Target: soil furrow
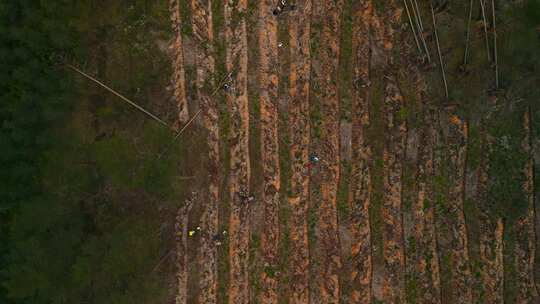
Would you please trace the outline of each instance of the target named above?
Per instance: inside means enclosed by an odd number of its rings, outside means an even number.
[[[182,207],[178,209],[175,224],[176,261],[177,273],[176,287],[177,287],[175,299],[175,304],[187,304],[188,296],[188,255],[187,246],[189,215],[191,209],[195,198],[195,193],[192,193],[191,197],[187,199]]]
[[[219,136],[218,107],[215,98],[211,97],[214,84],[215,64],[213,54],[213,38],[211,0],[192,0],[192,23],[196,62],[196,82],[197,96],[202,112],[202,122],[207,132],[208,160],[206,164],[208,173],[208,188],[204,198],[203,213],[201,220],[202,233],[198,257],[198,262],[200,269],[198,302],[203,303],[217,303],[217,297],[218,268],[217,257],[217,249],[214,239],[218,234],[218,214],[220,175],[219,169],[220,165]]]
[[[451,287],[452,303],[472,303],[472,283],[469,253],[467,228],[465,220],[464,209],[465,179],[468,132],[468,126],[466,122],[457,116],[451,108],[446,114],[448,119],[449,133],[448,132],[447,142],[449,157],[449,193],[448,198],[449,212],[448,216],[451,234],[451,258],[452,272]]]
[[[259,296],[260,304],[278,304],[278,279],[275,274],[279,265],[278,251],[279,247],[279,224],[278,215],[279,209],[280,175],[278,141],[278,80],[279,64],[278,59],[277,20],[271,13],[275,1],[269,0],[260,0],[259,5],[259,30],[258,34],[259,50],[259,70],[261,137],[261,157],[263,169],[263,188],[262,201],[264,208],[264,223],[261,243],[262,249],[262,257],[264,268],[261,274],[261,282],[262,290]]]
[[[494,219],[489,213],[490,204],[488,196],[489,178],[488,174],[489,170],[489,161],[490,142],[484,133],[483,154],[478,169],[477,196],[479,211],[479,219],[481,230],[479,237],[479,255],[481,266],[481,291],[474,293],[479,293],[478,299],[476,299],[478,303],[504,303],[504,290],[503,243],[504,224],[501,218]]]
[[[441,303],[439,261],[437,249],[436,231],[434,213],[435,194],[433,180],[435,175],[434,158],[434,149],[436,144],[435,114],[431,105],[426,102],[427,85],[419,70],[414,68],[419,101],[421,100],[423,108],[423,122],[419,132],[418,170],[417,181],[417,196],[413,208],[414,230],[417,252],[415,269],[417,273],[419,286],[418,291],[420,292],[418,300],[419,303]]]
[[[352,136],[351,140],[352,152],[352,165],[349,198],[351,209],[351,258],[353,267],[351,274],[352,287],[351,298],[352,303],[371,303],[372,295],[372,277],[371,232],[369,212],[372,188],[369,164],[371,160],[371,147],[365,136],[370,123],[369,102],[370,72],[371,49],[370,32],[373,10],[372,0],[365,0],[354,3],[353,36],[353,89],[352,112]]]
[[[318,94],[321,118],[320,125],[320,141],[314,148],[314,152],[321,160],[315,164],[319,167],[318,179],[320,182],[316,186],[320,187],[320,196],[315,196],[311,198],[313,204],[318,206],[317,231],[318,269],[314,276],[316,285],[320,294],[320,302],[325,303],[338,303],[340,295],[339,280],[339,274],[341,267],[341,258],[336,200],[340,175],[340,118],[338,86],[338,75],[340,48],[341,17],[344,4],[343,0],[335,1],[316,1],[322,9],[322,30],[318,55],[320,63],[320,72],[311,74],[314,80],[322,89]]]
[[[174,36],[171,46],[173,59],[173,73],[172,78],[173,96],[178,108],[178,126],[180,127],[188,121],[189,117],[188,107],[186,95],[185,70],[184,65],[184,55],[182,33],[181,27],[180,0],[169,0],[170,18]]]
[[[230,76],[227,85],[227,100],[230,118],[230,132],[229,136],[230,162],[229,192],[231,205],[229,224],[230,239],[229,248],[230,271],[228,301],[232,304],[238,304],[249,303],[249,243],[250,237],[249,214],[251,199],[251,195],[249,187],[250,175],[249,144],[249,113],[247,89],[247,43],[246,22],[245,18],[248,0],[224,1],[226,52],[226,62],[227,72]]]
[[[525,169],[525,180],[523,188],[526,194],[527,204],[527,208],[526,215],[518,219],[516,227],[517,239],[515,251],[515,265],[517,272],[517,284],[518,288],[516,300],[516,303],[537,303],[539,297],[534,278],[535,256],[536,247],[535,242],[536,237],[535,232],[534,195],[534,167],[531,148],[531,115],[529,110],[524,113],[523,124],[526,135],[523,144],[523,148],[527,158]]]
[[[405,297],[405,265],[402,208],[402,186],[403,164],[406,133],[406,122],[403,112],[405,108],[403,96],[398,86],[397,77],[398,68],[395,64],[396,42],[399,37],[399,31],[401,16],[401,9],[397,8],[396,3],[392,0],[385,10],[383,20],[385,26],[381,42],[385,53],[384,83],[384,105],[385,127],[386,136],[383,155],[383,173],[384,185],[383,204],[381,212],[383,221],[383,251],[385,270],[383,282],[383,300],[388,303],[404,303]]]
[[[308,157],[310,138],[309,105],[310,77],[311,66],[310,55],[310,36],[311,0],[300,0],[296,3],[297,9],[290,13],[289,24],[290,66],[289,81],[290,89],[289,118],[289,129],[291,145],[290,150],[291,171],[290,188],[288,201],[291,209],[290,224],[290,255],[289,260],[290,296],[289,300],[291,304],[309,303],[309,256],[307,218],[307,214],[309,195],[309,174],[308,169],[309,161]]]

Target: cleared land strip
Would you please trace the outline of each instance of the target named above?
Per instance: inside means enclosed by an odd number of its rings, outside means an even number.
[[[488,139],[487,134],[483,134],[482,155],[477,174],[478,181],[476,194],[477,204],[479,208],[479,221],[482,228],[479,237],[479,255],[481,266],[481,291],[473,293],[479,298],[474,300],[478,303],[504,303],[503,293],[504,289],[503,246],[503,238],[504,228],[502,218],[494,218],[495,215],[489,212],[490,205],[488,200],[489,168],[489,159],[490,143]]]
[[[371,0],[362,0],[354,4],[353,37],[353,75],[352,128],[352,136],[351,140],[352,150],[352,165],[349,195],[349,203],[351,207],[351,224],[350,228],[352,241],[351,250],[351,257],[353,268],[351,272],[352,289],[351,294],[351,303],[366,304],[371,303],[372,295],[372,268],[371,243],[371,233],[369,213],[372,187],[371,182],[371,175],[369,164],[371,157],[371,147],[365,136],[370,123],[369,102],[371,47],[371,42],[369,37],[373,15],[373,5]]]
[[[228,300],[230,304],[244,304],[250,302],[249,281],[249,246],[250,234],[249,213],[250,207],[248,198],[251,194],[249,189],[250,173],[249,146],[249,117],[247,87],[247,39],[245,18],[248,0],[224,1],[226,52],[226,67],[230,77],[227,92],[227,101],[229,109],[230,121],[229,147],[230,151],[230,170],[229,191],[231,206],[229,224],[230,239],[229,246],[229,260],[230,270]]]
[[[195,198],[195,192],[185,201],[183,206],[179,208],[176,218],[175,225],[176,260],[177,275],[176,276],[176,289],[175,304],[187,304],[188,294],[188,257],[187,246],[189,214]]]
[[[525,169],[525,180],[523,188],[526,193],[527,205],[526,215],[519,219],[516,226],[517,238],[515,253],[515,265],[517,272],[517,292],[516,303],[536,303],[539,299],[538,291],[536,287],[534,275],[535,265],[535,253],[536,249],[535,242],[536,237],[535,232],[534,195],[534,166],[532,157],[531,138],[531,116],[530,109],[524,113],[523,124],[526,135],[523,144],[523,148],[527,158]]]
[[[451,262],[452,267],[451,294],[453,303],[461,304],[472,303],[472,283],[467,230],[463,206],[464,202],[466,161],[468,134],[468,126],[466,122],[460,118],[454,113],[455,109],[450,109],[445,114],[448,121],[449,129],[447,139],[447,143],[449,158],[448,170],[449,186],[449,195],[448,199],[449,211],[448,219],[450,224],[451,238]]]
[[[418,277],[419,288],[418,289],[420,293],[418,299],[418,303],[441,303],[441,294],[439,260],[437,246],[435,220],[434,213],[435,203],[434,182],[435,170],[434,151],[436,144],[436,124],[434,111],[431,104],[427,100],[427,83],[419,70],[415,66],[413,69],[413,75],[418,96],[423,108],[422,115],[423,121],[419,133],[417,189],[417,195],[415,203],[413,204],[414,222],[414,235],[416,242],[417,254],[415,267]]]
[[[320,293],[322,303],[338,303],[340,294],[339,279],[339,274],[341,266],[341,259],[336,201],[337,197],[338,184],[340,176],[340,119],[338,85],[338,70],[339,66],[341,18],[343,7],[343,0],[335,1],[320,1],[316,3],[322,7],[322,31],[319,49],[319,58],[321,65],[320,73],[314,74],[313,77],[317,77],[316,81],[322,89],[319,97],[321,118],[320,131],[320,143],[315,149],[320,158],[320,202],[315,202],[319,197],[312,197],[312,204],[318,204],[318,218],[317,222],[319,258],[320,258],[318,271],[315,275],[317,287]]]
[[[260,0],[259,5],[259,27],[258,31],[259,53],[259,71],[261,135],[261,153],[264,179],[262,201],[264,208],[264,223],[261,244],[264,269],[261,274],[261,284],[262,290],[259,295],[259,302],[263,304],[278,304],[278,279],[275,274],[279,263],[278,251],[279,247],[279,227],[278,214],[279,210],[280,174],[278,144],[278,74],[279,64],[278,60],[277,19],[270,13],[275,5],[273,0]]]
[[[289,273],[291,289],[289,304],[301,304],[308,303],[309,295],[309,255],[307,221],[307,212],[309,196],[309,174],[307,173],[310,136],[309,107],[309,90],[311,61],[310,60],[310,38],[311,0],[298,0],[297,5],[297,10],[291,12],[289,21],[290,65],[289,83],[290,87],[289,122],[291,145],[290,149],[291,169],[290,191],[288,200],[291,208],[290,225],[290,236],[291,244],[289,262]]]
[[[405,265],[402,208],[402,183],[404,148],[406,133],[406,120],[401,114],[404,108],[404,100],[397,83],[397,67],[393,56],[396,51],[395,43],[398,39],[401,16],[401,9],[397,8],[395,1],[390,1],[389,5],[385,10],[383,19],[384,31],[382,38],[382,46],[385,52],[386,62],[384,72],[385,76],[384,95],[384,111],[386,136],[383,157],[383,172],[384,184],[383,205],[381,210],[383,221],[383,251],[385,270],[383,282],[383,298],[386,303],[405,303]]]
[[[171,47],[173,52],[173,73],[172,77],[173,95],[178,107],[178,123],[180,127],[187,122],[189,118],[188,107],[185,86],[185,76],[184,61],[183,44],[181,26],[180,3],[181,0],[169,0],[170,17],[174,36]]]
[[[196,65],[197,72],[196,80],[197,96],[201,109],[203,125],[207,131],[208,159],[207,165],[208,177],[208,188],[203,201],[203,214],[201,220],[202,234],[198,257],[198,263],[200,271],[198,301],[202,303],[217,303],[218,262],[217,249],[214,240],[218,233],[218,214],[220,175],[218,108],[216,100],[212,95],[214,84],[215,65],[213,53],[212,5],[211,0],[191,0],[193,37],[195,43]]]

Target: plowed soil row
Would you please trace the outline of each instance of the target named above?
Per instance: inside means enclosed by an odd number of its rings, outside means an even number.
[[[441,303],[439,259],[437,245],[434,208],[435,197],[434,188],[435,166],[434,155],[434,151],[436,144],[436,129],[435,112],[432,105],[427,100],[427,84],[417,68],[413,68],[415,83],[415,87],[418,91],[418,97],[422,104],[422,123],[419,132],[417,184],[417,195],[416,200],[413,206],[414,236],[416,243],[417,252],[415,270],[418,277],[418,303]]]
[[[192,194],[185,202],[183,206],[179,209],[176,217],[175,226],[176,261],[176,267],[177,271],[176,280],[176,288],[175,304],[187,304],[188,294],[188,256],[187,247],[189,215],[191,209],[195,198],[195,194]]]
[[[226,61],[227,72],[231,75],[227,95],[227,101],[229,109],[230,121],[229,145],[230,151],[230,170],[229,191],[231,203],[229,225],[230,238],[229,247],[229,258],[230,264],[228,301],[232,304],[240,304],[249,303],[249,243],[250,237],[249,214],[250,206],[246,196],[251,195],[249,190],[250,172],[249,147],[249,114],[247,88],[247,40],[245,15],[247,7],[247,0],[240,0],[236,1],[225,1],[224,13],[225,17]]]
[[[382,19],[384,26],[384,33],[381,40],[386,62],[384,70],[384,109],[386,138],[383,155],[383,171],[384,185],[383,204],[381,212],[383,221],[383,251],[385,270],[383,281],[383,298],[386,303],[405,303],[405,265],[402,208],[402,181],[406,128],[406,121],[402,114],[404,107],[404,99],[397,83],[397,68],[395,64],[396,42],[398,38],[401,16],[401,11],[392,0],[386,8]]]
[[[319,264],[318,270],[314,275],[321,303],[338,303],[340,294],[339,281],[339,274],[341,266],[341,258],[336,201],[340,174],[340,118],[338,88],[338,71],[339,65],[341,18],[343,7],[343,0],[335,1],[316,1],[322,9],[322,30],[318,55],[321,66],[320,72],[311,74],[322,90],[319,97],[321,118],[320,129],[320,142],[315,148],[315,153],[320,157],[319,172],[320,183],[313,186],[320,186],[320,196],[312,197],[312,204],[318,205],[317,235]]]
[[[490,144],[485,134],[484,137],[482,157],[478,171],[477,198],[480,214],[479,220],[481,229],[479,240],[479,257],[481,265],[481,290],[474,293],[477,298],[477,303],[503,303],[504,279],[503,254],[503,240],[504,226],[501,218],[495,219],[487,212],[489,207],[488,196],[489,170],[488,163]]]
[[[185,87],[186,87],[185,81],[184,58],[183,43],[181,27],[180,0],[170,0],[169,5],[171,22],[174,35],[174,38],[171,45],[173,60],[173,73],[172,77],[173,95],[178,108],[178,124],[181,126],[188,121],[189,117],[187,100]]]
[[[264,223],[261,243],[262,257],[264,268],[261,274],[261,284],[262,290],[259,295],[259,303],[264,304],[278,304],[278,279],[275,274],[279,265],[278,251],[279,247],[279,222],[278,218],[280,193],[280,175],[278,141],[278,74],[279,70],[278,53],[278,34],[277,19],[270,13],[275,5],[274,0],[260,0],[259,5],[259,27],[258,31],[259,53],[259,80],[261,144],[261,157],[263,169],[263,187],[262,202],[264,210]]]
[[[202,231],[198,256],[198,263],[200,271],[198,302],[203,303],[217,303],[217,297],[218,268],[217,257],[217,248],[213,239],[218,233],[218,213],[220,178],[219,126],[218,119],[218,106],[215,98],[211,96],[214,86],[215,63],[213,55],[213,49],[212,8],[211,0],[194,0],[191,2],[192,8],[192,24],[196,61],[196,82],[197,96],[202,113],[202,123],[207,132],[208,157],[207,168],[208,176],[207,189],[205,193],[201,223]]]
[[[448,194],[449,213],[448,217],[451,234],[451,266],[452,277],[450,294],[452,295],[449,303],[457,303],[459,304],[472,303],[472,282],[469,255],[468,238],[463,205],[464,203],[466,160],[468,132],[468,126],[466,122],[456,115],[452,109],[445,114],[448,120],[449,130],[446,140],[448,148],[449,158],[448,170],[449,178],[449,196]]]
[[[307,213],[309,197],[309,186],[308,159],[310,136],[309,107],[310,75],[311,68],[310,55],[310,38],[311,0],[299,0],[296,4],[298,9],[290,14],[289,22],[290,66],[289,82],[290,88],[289,121],[289,128],[291,145],[290,150],[291,172],[289,202],[291,210],[290,223],[290,255],[289,260],[290,294],[289,303],[293,304],[308,303],[309,295],[309,255],[307,221]]]
[[[370,166],[371,156],[371,147],[367,138],[366,133],[370,123],[369,102],[370,71],[371,51],[370,30],[373,17],[373,4],[371,0],[363,0],[354,4],[353,29],[353,90],[352,111],[351,115],[352,121],[352,132],[351,137],[352,155],[351,159],[352,165],[349,192],[349,202],[351,210],[351,220],[350,229],[352,242],[351,249],[352,268],[351,273],[352,289],[350,298],[352,303],[371,303],[372,295],[372,277],[371,234],[369,211],[372,191]]]
[[[527,156],[527,160],[525,168],[524,168],[526,179],[523,187],[527,197],[527,211],[526,215],[519,219],[516,226],[517,239],[515,251],[515,268],[517,272],[517,292],[516,303],[535,303],[540,299],[535,285],[534,270],[534,265],[536,246],[534,202],[534,169],[531,151],[531,116],[530,111],[526,111],[523,120],[523,124],[526,135],[523,144],[523,148]]]

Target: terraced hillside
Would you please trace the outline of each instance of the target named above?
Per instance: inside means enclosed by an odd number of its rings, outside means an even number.
[[[304,303],[470,303],[474,301],[497,303],[513,295],[504,272],[513,271],[514,284],[534,290],[534,240],[534,202],[531,198],[532,178],[524,178],[523,195],[530,198],[515,232],[507,230],[505,216],[497,216],[490,198],[495,186],[489,169],[491,145],[496,136],[470,130],[487,130],[484,114],[497,115],[491,108],[503,107],[516,102],[502,89],[492,91],[494,75],[485,69],[485,53],[495,57],[493,19],[484,21],[483,15],[473,16],[493,7],[487,2],[472,7],[470,23],[456,14],[471,7],[440,3],[419,3],[415,1],[373,3],[368,0],[357,2],[299,1],[284,4],[265,0],[252,3],[232,2],[213,12],[225,16],[227,71],[232,74],[231,87],[216,88],[241,99],[245,81],[257,86],[256,96],[249,99],[261,113],[251,113],[260,138],[254,138],[261,152],[241,150],[242,139],[233,134],[248,134],[246,104],[230,100],[233,107],[229,109],[231,161],[227,174],[231,182],[230,263],[229,291],[217,302]],[[258,33],[255,40],[242,38],[244,25]],[[254,176],[249,184],[236,169],[243,166]],[[528,137],[530,126],[525,118],[518,133]],[[247,259],[245,253],[248,247],[260,252],[257,259]],[[507,266],[513,251],[523,262]],[[286,118],[287,134],[281,134],[279,119]],[[258,66],[245,65],[246,56],[254,56]],[[459,64],[463,49],[467,48],[467,65]],[[351,137],[340,132],[349,122],[352,127]],[[342,144],[350,145],[352,157],[343,154]],[[521,144],[517,149],[530,154],[530,144]],[[241,204],[241,194],[249,197],[249,208]],[[526,108],[520,106],[511,110],[523,116]],[[495,17],[502,16],[504,8],[495,6]],[[530,172],[530,162],[515,174]],[[264,215],[261,223],[245,220],[258,218],[259,211]],[[347,185],[346,195],[340,195],[339,184]],[[516,299],[523,302],[525,292],[515,292]],[[261,167],[248,168],[253,161],[263,162]],[[468,78],[473,87],[463,87],[463,78]],[[507,32],[499,33],[498,41],[505,41]],[[351,66],[341,67],[339,60],[350,62]],[[286,82],[289,90],[280,90],[281,82]],[[536,299],[536,291],[529,293],[529,301]],[[485,37],[490,45],[486,51],[482,42]],[[350,173],[339,174],[343,168],[351,168]],[[339,286],[351,286],[352,291],[344,291]],[[249,239],[262,245],[248,245]],[[383,128],[373,131],[372,123]],[[340,83],[348,76],[353,81]],[[482,287],[480,291],[473,291],[473,286]],[[461,35],[468,23],[467,35]],[[247,189],[260,189],[258,194]],[[258,51],[245,53],[246,48]],[[248,273],[257,277],[247,279]]]

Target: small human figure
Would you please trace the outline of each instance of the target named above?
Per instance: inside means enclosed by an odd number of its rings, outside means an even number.
[[[216,246],[221,246],[222,244],[223,238],[222,234],[219,234],[219,233],[213,236],[212,240]]]
[[[312,164],[316,164],[320,162],[320,158],[315,154],[311,154],[309,160],[310,158],[310,161]]]
[[[249,194],[248,192],[244,190],[240,190],[238,194],[242,201],[242,202],[246,203],[250,203],[254,201],[255,200],[254,196]]]
[[[288,5],[285,0],[280,0],[280,1],[277,6],[273,11],[273,15],[276,16],[280,15],[283,12],[287,10],[285,9],[289,8],[291,11],[296,9],[296,5]]]

